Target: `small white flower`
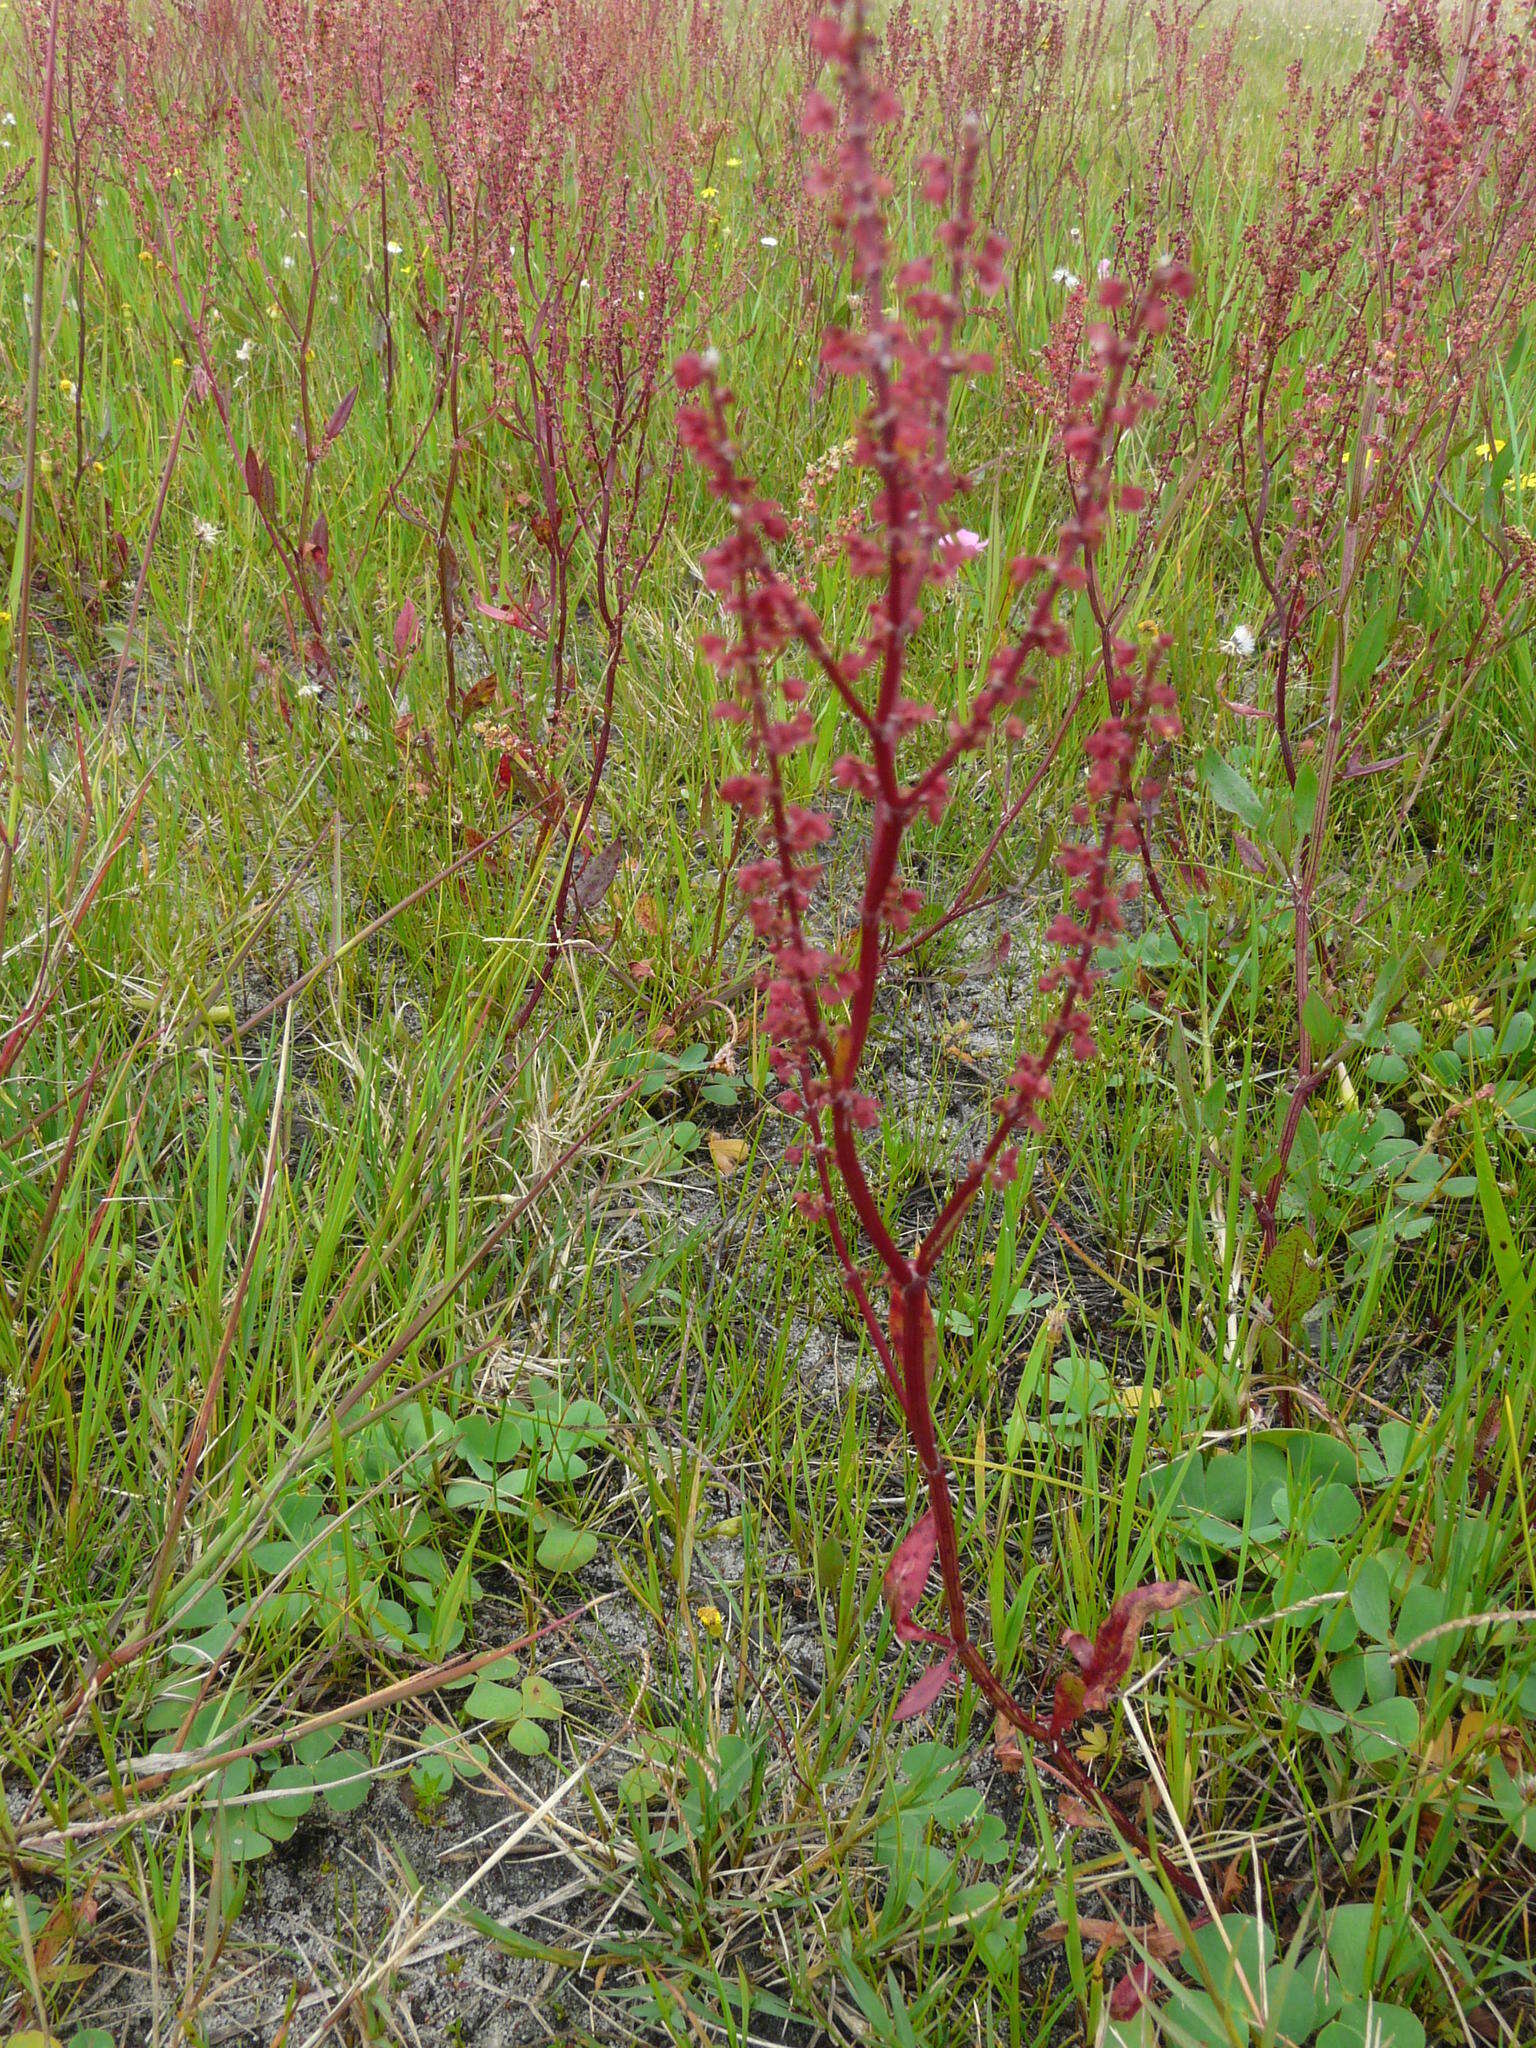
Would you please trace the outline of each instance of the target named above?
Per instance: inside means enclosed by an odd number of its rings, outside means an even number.
[[[761,247],[769,249],[775,249],[778,245],[778,237],[771,235],[764,235],[759,238]]]
[[[1081,279],[1069,268],[1065,266],[1057,266],[1052,273],[1052,282],[1063,286],[1069,291],[1076,291],[1081,286]]]
[[[1080,227],[1073,226],[1069,228],[1069,238],[1075,243],[1080,244],[1082,240],[1082,232]]]
[[[295,267],[295,258],[290,254],[284,256],[282,260],[282,267],[286,270],[292,271]]]
[[[321,693],[321,685],[317,680],[309,679],[295,688],[295,696],[302,699],[309,699],[318,698]]]
[[[248,337],[241,342],[236,352],[236,360],[243,364],[250,364],[254,354],[254,341]]]
[[[392,256],[397,257],[403,254],[403,247],[397,241],[389,240],[386,244],[387,253]]]
[[[0,119],[0,125],[13,130],[17,124],[16,114],[8,109]]]
[[[1246,623],[1240,623],[1233,628],[1229,637],[1220,644],[1220,651],[1241,659],[1248,659],[1255,653],[1257,642],[1252,630]]]
[[[221,530],[215,522],[195,516],[193,522],[194,533],[201,544],[207,548],[212,549],[218,544],[221,536]]]

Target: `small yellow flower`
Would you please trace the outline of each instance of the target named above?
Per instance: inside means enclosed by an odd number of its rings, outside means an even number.
[[[75,385],[73,380],[66,376],[60,376],[59,381],[59,389],[65,398],[72,399],[75,394]]]
[[[270,302],[266,310],[269,321],[278,321],[281,317],[281,310],[276,302]]]
[[[1477,457],[1485,460],[1492,459],[1504,450],[1507,444],[1504,439],[1495,439],[1492,444],[1486,441],[1479,444],[1476,450]]]
[[[94,474],[104,474],[104,464],[98,460],[94,460],[91,464],[91,468]]]
[[[717,189],[712,186],[706,186],[700,189],[699,196],[702,200],[709,201],[717,197]]]
[[[172,368],[176,370],[180,370],[185,368],[185,359],[178,355],[172,358]]]
[[[700,1627],[713,1637],[721,1635],[723,1628],[723,1618],[719,1609],[713,1605],[706,1605],[696,1609],[696,1618]]]
[[[1148,618],[1141,621],[1138,630],[1140,637],[1146,640],[1151,640],[1157,638],[1162,629],[1157,619]]]
[[[726,168],[740,168],[743,160],[735,156],[731,156],[726,159]]]
[[[312,363],[315,359],[315,350],[313,346],[307,346],[305,352],[305,359],[306,363]]]
[[[155,259],[153,251],[148,249],[141,249],[138,253],[138,259],[141,263],[148,264],[152,264]]]
[[[0,626],[9,626],[12,621],[12,616],[9,608],[0,608]]]

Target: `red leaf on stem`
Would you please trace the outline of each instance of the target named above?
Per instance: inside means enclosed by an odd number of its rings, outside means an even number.
[[[925,1593],[938,1547],[938,1538],[934,1514],[931,1507],[912,1527],[891,1558],[883,1578],[883,1594],[892,1616],[896,1634],[902,1641],[920,1641],[933,1639],[912,1620],[913,1611]]]
[[[1118,1598],[1092,1640],[1078,1631],[1065,1631],[1061,1641],[1077,1662],[1080,1671],[1064,1673],[1057,1683],[1050,1727],[1053,1736],[1058,1736],[1084,1714],[1099,1711],[1108,1706],[1131,1669],[1142,1624],[1153,1614],[1170,1611],[1194,1596],[1197,1589],[1187,1581],[1161,1581],[1133,1589]]]
[[[1150,1964],[1144,1960],[1138,1960],[1114,1985],[1108,2003],[1110,2016],[1118,2021],[1135,2017],[1153,1990],[1154,1979]]]
[[[938,1701],[953,1675],[955,1658],[952,1650],[931,1666],[903,1693],[894,1710],[893,1720],[899,1723],[925,1712]]]
[[[248,492],[263,512],[270,518],[275,510],[275,487],[271,472],[252,446],[248,444],[243,462],[243,473]]]
[[[346,427],[357,398],[359,387],[354,385],[339,402],[324,427],[324,440],[327,445],[337,439]]]
[[[404,660],[418,640],[420,631],[418,617],[413,601],[408,597],[404,602],[396,620],[393,633],[394,650],[397,660]]]

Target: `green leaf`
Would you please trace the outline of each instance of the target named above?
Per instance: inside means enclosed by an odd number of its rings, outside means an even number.
[[[1408,2009],[1377,2001],[1346,2004],[1338,2017],[1318,2034],[1315,2048],[1425,2048],[1426,2034],[1422,2022]]]
[[[469,1415],[461,1421],[459,1429],[459,1448],[465,1457],[489,1467],[514,1463],[529,1443],[530,1432],[522,1417],[512,1410],[505,1410],[498,1416]]]
[[[1314,1497],[1305,1511],[1304,1528],[1310,1541],[1334,1541],[1350,1532],[1360,1520],[1361,1511],[1359,1502],[1352,1489],[1332,1481]]]
[[[1350,1730],[1351,1743],[1358,1758],[1364,1763],[1396,1763],[1404,1761],[1417,1742],[1419,1731],[1418,1709],[1410,1698],[1394,1697],[1363,1707],[1352,1719]]]
[[[1178,1986],[1170,1996],[1166,2008],[1166,2036],[1173,2048],[1234,2048],[1235,2043],[1246,2040],[1248,2033],[1241,2008],[1222,2010],[1204,1991]]]
[[[574,1573],[584,1568],[595,1555],[599,1547],[597,1536],[562,1522],[554,1522],[545,1532],[536,1551],[537,1562],[546,1570],[557,1573]]]
[[[1404,1591],[1400,1605],[1396,1633],[1399,1643],[1407,1648],[1451,1618],[1451,1603],[1444,1589],[1423,1584],[1413,1584]],[[1433,1660],[1437,1650],[1447,1639],[1438,1638],[1413,1652],[1415,1659]]]
[[[1395,1479],[1420,1464],[1427,1453],[1427,1444],[1421,1439],[1420,1432],[1411,1424],[1389,1419],[1380,1425],[1378,1433],[1382,1457],[1388,1473]]]
[[[337,1814],[351,1813],[367,1801],[371,1785],[369,1758],[362,1753],[350,1750],[335,1750],[317,1759],[312,1766],[315,1781],[328,1806]]]
[[[1366,1687],[1364,1655],[1357,1650],[1352,1650],[1335,1661],[1329,1675],[1330,1690],[1335,1703],[1345,1715],[1354,1714],[1364,1703]]]
[[[503,1731],[503,1739],[509,1747],[526,1756],[545,1755],[549,1749],[549,1738],[543,1726],[530,1718],[514,1722]]]
[[[1391,1585],[1386,1566],[1377,1555],[1369,1555],[1363,1559],[1357,1569],[1351,1588],[1351,1601],[1356,1617],[1365,1633],[1381,1644],[1391,1643]]]
[[[266,1783],[268,1796],[255,1810],[263,1827],[277,1839],[286,1840],[292,1833],[297,1822],[312,1810],[316,1796],[315,1772],[308,1765],[283,1765],[273,1772]]]
[[[1254,832],[1263,831],[1267,818],[1267,807],[1245,778],[1212,748],[1207,748],[1200,765],[1200,778],[1212,800],[1222,809],[1236,816]]]
[[[215,1824],[199,1823],[194,1830],[194,1844],[207,1860],[212,1861],[216,1841],[222,1861],[231,1865],[240,1865],[262,1859],[271,1853],[274,1841],[258,1824],[254,1814],[248,1810],[237,1810],[222,1816]]]
[[[1510,1014],[1498,1039],[1496,1055],[1501,1060],[1512,1060],[1529,1047],[1536,1032],[1536,1020],[1528,1008]]]
[[[472,1688],[465,1702],[465,1709],[471,1719],[502,1723],[521,1721],[526,1711],[524,1692],[520,1687],[508,1685],[498,1680],[481,1677]]]
[[[1314,1050],[1320,1058],[1326,1058],[1342,1036],[1342,1024],[1315,990],[1309,992],[1302,1005],[1301,1021],[1311,1038]]]
[[[564,1709],[560,1693],[550,1680],[536,1673],[531,1673],[522,1682],[523,1707],[526,1716],[541,1719],[559,1719]]]
[[[446,1756],[434,1754],[422,1757],[410,1771],[410,1783],[419,1803],[426,1806],[433,1806],[443,1799],[451,1789],[454,1776],[453,1767]]]
[[[1340,1995],[1334,1975],[1329,1970],[1326,1950],[1314,1949],[1293,1961],[1287,1957],[1271,1975],[1267,1986],[1274,2042],[1282,2048],[1297,2048],[1311,2039],[1315,2031],[1340,2005]]]
[[[1224,1914],[1219,1927],[1211,1922],[1193,1931],[1193,1941],[1205,1967],[1205,1973],[1218,2000],[1240,2012],[1244,2002],[1239,1980],[1239,1972],[1255,1995],[1276,1951],[1273,1928],[1250,1915]]]
[[[731,1811],[750,1788],[753,1776],[754,1754],[750,1743],[740,1735],[722,1735],[719,1743],[716,1793],[721,1812]]]
[[[1391,1938],[1386,1926],[1386,1916],[1372,1904],[1352,1903],[1337,1906],[1329,1916],[1325,1937],[1328,1953],[1338,1974],[1342,1991],[1349,1997],[1367,1998],[1374,1988],[1377,1959],[1385,1960]]]
[[[314,1765],[335,1748],[340,1739],[340,1730],[334,1726],[309,1732],[293,1743],[294,1754],[300,1763]]]
[[[1345,701],[1352,701],[1374,675],[1386,650],[1397,615],[1397,598],[1394,592],[1384,602],[1349,645],[1343,671]]]

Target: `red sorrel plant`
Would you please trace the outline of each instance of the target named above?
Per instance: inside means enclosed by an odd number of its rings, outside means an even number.
[[[209,92],[195,33],[168,13],[150,20],[127,53],[124,104],[125,187],[147,265],[168,284],[177,344],[196,358],[193,394],[215,403],[226,447],[252,501],[268,544],[281,565],[308,631],[307,654],[327,667],[321,597],[329,575],[328,538],[323,527],[286,533],[274,473],[251,443],[240,444],[210,333],[226,278],[227,233],[243,216],[240,102]]]
[[[1504,599],[1519,588],[1519,554],[1500,536],[1495,467],[1492,518],[1482,530],[1494,564],[1459,650],[1454,616],[1430,622],[1416,649],[1405,627],[1435,508],[1451,496],[1450,461],[1486,380],[1536,301],[1536,79],[1527,38],[1502,33],[1496,4],[1466,0],[1455,45],[1443,48],[1436,10],[1425,0],[1392,0],[1366,62],[1344,88],[1316,103],[1294,73],[1272,211],[1246,239],[1253,294],[1238,358],[1235,461],[1250,555],[1269,605],[1270,703],[1230,708],[1272,729],[1287,786],[1273,810],[1223,761],[1206,761],[1212,794],[1248,828],[1236,843],[1246,865],[1280,889],[1292,913],[1297,1066],[1273,1152],[1251,1193],[1268,1253],[1277,1244],[1278,1212],[1306,1105],[1339,1060],[1336,997],[1342,947],[1365,910],[1356,884],[1324,867],[1342,789],[1370,778],[1401,773],[1408,787],[1398,818],[1406,821],[1449,726],[1482,670],[1517,630]],[[1448,668],[1453,678],[1449,708],[1429,727],[1418,722]]]
[[[389,0],[357,0],[347,39],[357,124],[372,144],[378,208],[380,298],[378,312],[378,347],[383,379],[387,428],[392,440],[397,364],[392,286],[394,263],[390,208],[391,170],[400,150],[409,107],[401,54],[401,10]]]
[[[88,311],[92,287],[92,249],[103,176],[117,131],[117,94],[128,27],[124,0],[66,0],[59,17],[53,156],[70,222],[74,273],[75,354],[72,395],[75,443],[74,485],[77,493],[86,468],[87,361],[89,336]],[[44,0],[30,0],[22,13],[23,30],[37,77],[41,80],[48,53],[51,9]]]
[[[992,367],[961,341],[964,292],[1001,286],[1004,244],[975,220],[976,130],[956,163],[925,161],[925,199],[940,212],[935,254],[892,267],[873,134],[899,115],[894,95],[869,77],[860,6],[819,22],[817,46],[839,73],[844,113],[824,191],[865,312],[861,325],[825,333],[822,367],[868,392],[853,460],[871,476],[867,514],[842,543],[851,575],[872,586],[865,637],[845,652],[831,646],[816,612],[774,565],[790,526],[778,504],[760,494],[731,435],[732,400],[712,356],[681,359],[682,436],[731,525],[704,568],[731,627],[704,644],[729,693],[717,715],[746,728],[754,765],[722,790],[760,830],[763,854],[738,876],[770,963],[766,1013],[780,1106],[806,1127],[789,1160],[810,1163],[816,1183],[796,1198],[805,1216],[824,1230],[911,1437],[929,1506],[892,1557],[883,1585],[898,1639],[939,1653],[897,1706],[898,1719],[932,1707],[959,1667],[994,1708],[1046,1752],[1051,1767],[1145,1850],[1145,1839],[1090,1781],[1065,1739],[1080,1716],[1106,1707],[1129,1669],[1140,1621],[1187,1596],[1178,1581],[1127,1591],[1092,1640],[1071,1632],[1064,1640],[1080,1668],[1060,1678],[1049,1715],[1033,1713],[1009,1693],[972,1637],[954,1516],[931,1398],[938,1344],[931,1289],[939,1263],[976,1196],[1015,1177],[1020,1135],[1040,1132],[1058,1055],[1095,1056],[1090,1000],[1134,884],[1118,875],[1118,856],[1137,853],[1143,746],[1177,732],[1174,693],[1158,674],[1160,652],[1113,641],[1105,674],[1109,713],[1087,742],[1088,778],[1075,818],[1081,836],[1059,854],[1071,901],[1045,934],[1062,958],[1039,977],[1052,1012],[1040,1047],[1021,1054],[995,1104],[991,1135],[965,1165],[916,1250],[903,1249],[881,1211],[863,1142],[882,1117],[864,1079],[876,1001],[895,938],[907,930],[923,899],[902,873],[903,844],[916,825],[944,814],[960,764],[996,738],[1019,739],[1040,663],[1065,655],[1069,638],[1055,611],[1063,592],[1081,590],[1116,503],[1139,510],[1139,494],[1113,488],[1112,439],[1152,408],[1152,394],[1131,374],[1144,338],[1166,329],[1170,300],[1189,294],[1189,272],[1169,265],[1134,304],[1118,282],[1101,288],[1102,318],[1088,334],[1089,364],[1072,374],[1064,442],[1076,468],[1072,507],[1052,553],[1010,565],[1025,604],[1021,627],[994,653],[983,688],[942,726],[938,707],[908,692],[926,594],[953,577],[978,544],[952,520],[965,481],[950,464],[949,421],[954,385]],[[811,680],[831,693],[857,740],[833,768],[838,787],[870,807],[857,938],[846,959],[820,944],[812,922],[832,818],[791,797],[787,770],[815,735]],[[931,1628],[915,1618],[937,1560],[945,1625]],[[812,132],[833,129],[833,107],[812,90],[803,117]],[[844,1226],[840,1194],[870,1255],[866,1264]],[[808,673],[781,672],[793,654]]]
[[[451,4],[442,10],[424,9],[417,20],[417,93],[428,144],[407,151],[404,168],[421,242],[414,280],[414,317],[432,355],[433,377],[427,414],[389,494],[392,507],[427,537],[432,550],[444,653],[447,726],[451,746],[463,717],[458,674],[462,567],[453,539],[456,500],[466,460],[483,439],[489,391],[469,418],[468,353],[478,329],[493,247],[505,234],[513,198],[530,165],[533,70],[531,44],[547,8],[536,7],[521,21],[513,47],[503,46],[494,13],[481,5]],[[448,454],[440,475],[435,516],[418,513],[400,493],[433,422],[441,424]]]
[[[686,128],[652,120],[643,142],[651,166],[643,182],[624,168],[636,148],[636,83],[625,53],[624,10],[606,6],[584,23],[578,15],[566,23],[556,75],[547,88],[538,162],[525,177],[510,236],[497,247],[494,269],[503,354],[496,409],[530,484],[522,521],[543,568],[532,600],[481,606],[481,610],[525,629],[536,619],[545,683],[542,730],[535,733],[524,701],[525,745],[535,750],[552,785],[576,715],[590,722],[583,775],[556,880],[548,947],[524,1004],[523,1022],[540,996],[568,930],[579,853],[591,823],[610,749],[617,684],[636,598],[667,528],[679,458],[675,442],[658,454],[653,428],[682,314],[696,314],[705,244],[690,162],[693,140]],[[583,616],[599,642],[585,689],[578,625]]]

